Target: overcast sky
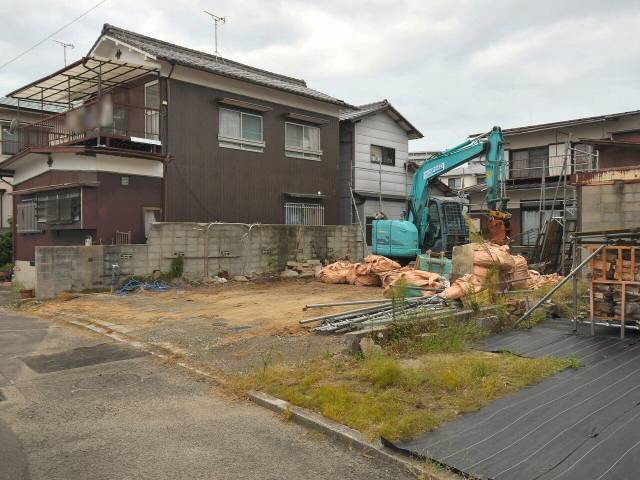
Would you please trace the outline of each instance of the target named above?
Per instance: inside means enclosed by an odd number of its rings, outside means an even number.
[[[640,40],[640,0],[470,1],[459,0],[349,1],[172,0],[109,0],[53,38],[75,44],[69,55],[72,61],[87,53],[105,22],[210,53],[213,49],[213,29],[211,21],[201,12],[206,9],[228,18],[220,30],[220,51],[224,57],[306,80],[309,86],[356,105],[386,98],[425,135],[425,139],[411,142],[409,150],[446,148],[455,145],[471,133],[489,130],[494,125],[509,127],[586,116],[640,109]],[[98,0],[20,1],[0,0],[0,65],[96,4]],[[62,47],[49,41],[0,71],[0,95],[63,67]]]

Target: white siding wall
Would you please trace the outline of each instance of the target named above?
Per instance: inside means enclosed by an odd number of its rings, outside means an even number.
[[[404,171],[404,166],[408,158],[408,138],[406,132],[383,111],[375,115],[364,119],[355,124],[355,167],[354,190],[364,192],[380,192],[380,176],[382,180],[382,195],[405,195],[410,191],[411,175],[407,176]],[[378,145],[395,149],[395,166],[381,165],[370,161],[370,149],[371,145]]]
[[[388,219],[394,220],[398,220],[402,219],[402,215],[406,208],[406,202],[395,200],[383,200],[382,204],[384,213],[386,214]],[[375,217],[379,210],[379,200],[367,199],[363,204],[362,210],[359,211],[362,216],[362,221],[364,221],[366,217]]]

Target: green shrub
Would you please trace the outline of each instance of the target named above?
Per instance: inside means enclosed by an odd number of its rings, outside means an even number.
[[[0,235],[0,267],[10,263],[13,257],[12,244],[12,235],[11,231],[9,231]]]
[[[183,273],[184,263],[184,256],[180,255],[172,259],[170,272],[169,273],[171,278],[178,278],[182,277]]]

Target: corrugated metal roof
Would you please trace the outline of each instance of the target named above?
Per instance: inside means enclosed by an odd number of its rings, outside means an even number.
[[[14,109],[26,109],[46,112],[49,113],[57,113],[61,112],[65,110],[65,108],[60,106],[44,103],[43,105],[39,102],[30,101],[26,100],[19,100],[16,98],[4,97],[0,97],[0,108],[3,107]]]
[[[586,117],[547,123],[536,124],[525,126],[502,129],[503,135],[514,135],[554,129],[585,124],[597,123],[629,116],[640,115],[640,110],[623,112]],[[471,134],[470,137],[474,137],[480,134]]]
[[[397,122],[407,133],[410,139],[414,139],[423,138],[423,134],[408,121],[389,101],[385,99],[383,100],[366,104],[353,108],[346,108],[340,111],[340,121],[345,121],[354,122],[376,113],[385,111],[389,113],[393,120]]]
[[[105,23],[102,34],[138,49],[157,58],[158,59],[240,80],[246,81],[314,99],[339,105],[348,105],[343,101],[308,87],[305,81],[252,67],[221,57],[198,51],[146,36],[111,25]]]
[[[156,69],[150,67],[130,64],[116,60],[101,60],[89,57],[85,57],[41,79],[35,81],[8,94],[11,97],[35,101],[36,102],[41,99],[45,102],[56,103],[67,106],[71,103],[88,99],[99,92],[101,88],[111,88],[137,79],[156,71]]]

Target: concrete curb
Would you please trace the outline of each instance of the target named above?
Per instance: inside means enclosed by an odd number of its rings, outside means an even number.
[[[266,393],[258,391],[248,391],[248,398],[258,405],[269,409],[279,414],[289,413],[293,421],[307,428],[319,431],[350,448],[363,454],[378,458],[385,461],[396,463],[406,469],[417,478],[426,478],[430,480],[440,480],[427,473],[415,463],[402,456],[391,451],[380,444],[374,444],[364,439],[361,433],[344,425],[328,419],[321,415],[304,408],[295,406],[284,400],[272,396]]]

